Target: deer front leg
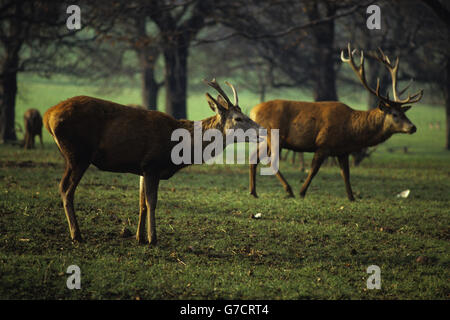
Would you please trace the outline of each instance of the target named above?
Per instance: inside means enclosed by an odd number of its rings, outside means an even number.
[[[355,200],[353,194],[350,183],[350,179],[349,164],[348,154],[337,157],[338,158],[341,170],[341,174],[344,180],[347,194],[348,198],[351,202]]]
[[[260,150],[259,145],[258,147],[250,157],[249,174],[249,181],[250,193],[253,197],[258,198],[258,196],[256,192],[256,171],[258,164],[260,160]]]
[[[147,217],[147,234],[148,240],[150,245],[156,245],[157,241],[155,212],[157,203],[157,195],[159,183],[159,175],[152,173],[144,173],[145,193],[146,197]]]
[[[145,186],[144,177],[140,176],[139,200],[139,219],[138,226],[136,234],[136,239],[138,243],[143,244],[147,242],[146,240],[145,233],[145,227],[147,216],[146,196],[145,191]]]

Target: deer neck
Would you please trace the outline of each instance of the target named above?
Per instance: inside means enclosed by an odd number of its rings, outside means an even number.
[[[354,139],[359,145],[364,146],[373,146],[385,141],[392,135],[392,132],[385,127],[385,115],[382,111],[377,108],[367,111],[355,111],[353,114],[350,122],[352,129]]]
[[[196,146],[196,142],[201,147],[202,153],[206,147],[212,142],[203,140],[203,135],[207,130],[212,129],[216,129],[222,133],[223,143],[224,149],[226,146],[226,138],[223,132],[223,125],[218,116],[213,116],[199,121],[183,120],[179,120],[182,128],[186,129],[190,133],[191,139],[192,152]],[[204,160],[202,156],[202,162],[204,162],[205,158]]]

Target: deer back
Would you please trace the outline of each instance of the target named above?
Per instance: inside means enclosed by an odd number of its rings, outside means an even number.
[[[44,116],[45,126],[54,137],[56,142],[61,148],[61,144],[69,144],[66,150],[73,153],[78,157],[85,157],[100,169],[109,171],[141,173],[144,166],[166,164],[170,161],[171,141],[170,137],[173,130],[177,128],[177,122],[173,117],[158,111],[152,111],[124,106],[112,102],[90,97],[79,96],[64,101],[48,110]]]
[[[335,147],[342,142],[334,137],[342,137],[349,134],[348,125],[354,110],[344,104],[337,102],[306,102],[283,100],[274,100],[259,104],[251,110],[250,116],[253,120],[269,130],[274,129],[279,129],[280,142],[281,148],[285,147],[300,151],[313,152],[320,147]]]

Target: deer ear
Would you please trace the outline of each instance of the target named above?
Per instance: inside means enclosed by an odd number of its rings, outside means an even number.
[[[411,107],[412,106],[405,106],[401,108],[401,109],[404,113],[408,111]]]
[[[215,100],[212,96],[207,93],[206,94],[206,98],[209,105],[212,110],[213,111],[218,114],[220,114],[226,111],[220,104],[219,102]]]

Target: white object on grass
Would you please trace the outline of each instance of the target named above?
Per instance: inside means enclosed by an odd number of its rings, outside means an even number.
[[[410,194],[410,190],[408,189],[406,190],[405,190],[398,194],[397,195],[398,198],[408,198],[409,194]]]

